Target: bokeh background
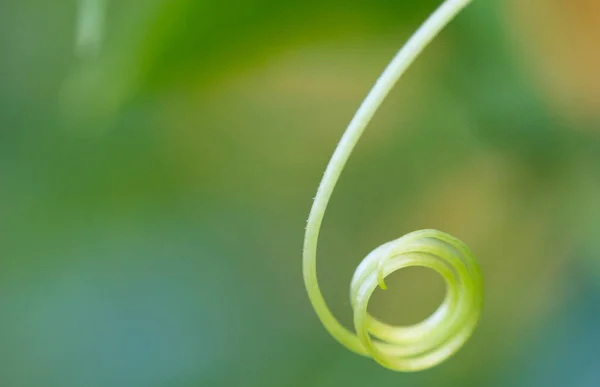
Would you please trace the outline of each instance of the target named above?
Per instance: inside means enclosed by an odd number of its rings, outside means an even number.
[[[392,92],[353,155],[336,190],[324,222],[319,253],[319,278],[330,306],[344,323],[351,325],[348,286],[356,265],[373,247],[419,228],[437,228],[465,240],[481,264],[486,281],[484,316],[470,342],[450,360],[430,370],[411,374],[394,373],[347,351],[328,336],[311,309],[301,279],[301,250],[305,220],[324,167],[351,116],[391,57],[439,0],[290,0],[124,0],[108,3],[104,40],[98,56],[76,56],[75,49],[76,1],[0,0],[0,385],[8,387],[382,386],[600,386],[600,57],[600,3],[595,0],[476,0],[426,51]],[[388,292],[377,291],[370,312],[394,324],[416,323],[433,311],[444,295],[443,281],[430,271],[411,268],[392,275]]]

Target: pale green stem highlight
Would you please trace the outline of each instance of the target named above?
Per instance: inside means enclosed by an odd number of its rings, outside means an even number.
[[[83,58],[89,57],[93,57],[99,54],[104,36],[104,29],[106,9],[108,0],[78,0],[78,6],[76,38],[75,46],[77,55]]]
[[[377,248],[366,257],[356,270],[351,287],[351,301],[354,313],[354,324],[356,332],[352,332],[339,323],[328,307],[319,288],[316,271],[316,257],[318,237],[323,217],[334,188],[349,157],[365,128],[391,89],[410,65],[433,39],[471,0],[447,0],[430,16],[392,60],[358,110],[341,139],[328,165],[317,192],[308,220],[305,237],[303,256],[303,270],[305,285],[311,302],[320,320],[331,335],[338,341],[352,351],[373,358],[385,367],[399,371],[415,371],[425,369],[440,363],[458,350],[471,334],[479,318],[482,304],[483,284],[479,267],[466,246],[461,242],[447,234],[433,230],[416,231]],[[384,278],[395,271],[410,266],[425,266],[437,271],[446,280],[447,292],[444,302],[428,319],[416,325],[405,327],[394,327],[379,321],[367,313],[368,300],[378,285],[385,289]]]

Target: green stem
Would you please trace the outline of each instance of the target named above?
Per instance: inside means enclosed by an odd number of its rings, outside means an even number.
[[[433,39],[471,0],[446,0],[423,24],[396,55],[380,77],[358,110],[342,137],[328,165],[317,192],[307,223],[303,255],[303,271],[305,284],[312,306],[328,332],[338,341],[349,349],[359,354],[371,356],[388,368],[404,371],[412,371],[430,367],[440,362],[455,352],[471,333],[477,320],[481,306],[482,283],[478,266],[462,242],[438,231],[426,230],[411,234],[382,246],[369,255],[357,271],[355,278],[360,278],[359,282],[353,284],[353,304],[357,334],[342,326],[328,308],[319,287],[316,272],[316,255],[319,232],[326,208],[335,186],[348,159],[364,130],[391,89],[412,63]],[[426,266],[438,271],[446,280],[448,287],[446,301],[431,318],[416,326],[404,328],[390,327],[375,320],[366,313],[366,301],[370,296],[369,290],[373,283],[384,286],[383,277],[400,268],[413,265]],[[425,258],[432,248],[438,260],[431,262]],[[451,325],[459,320],[467,328],[467,332]],[[448,338],[439,332],[442,328],[454,335]],[[371,343],[371,335],[385,340]],[[422,337],[424,332],[429,333],[430,343]],[[422,256],[421,260],[412,260],[414,254]],[[451,322],[438,321],[441,315]],[[458,295],[469,300],[457,300]],[[417,337],[421,339],[411,348]]]

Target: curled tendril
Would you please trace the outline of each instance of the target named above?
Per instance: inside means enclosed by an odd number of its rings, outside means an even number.
[[[419,370],[438,364],[456,351],[471,334],[478,320],[482,303],[482,280],[478,265],[464,244],[450,235],[434,230],[421,230],[409,234],[380,246],[371,252],[356,269],[351,285],[351,298],[354,315],[354,322],[359,342],[369,355],[385,367],[396,370]],[[429,317],[420,323],[405,327],[395,327],[384,323],[371,316],[367,311],[367,303],[378,285],[384,289],[384,278],[397,270],[412,266],[420,266],[430,268],[438,272],[445,279],[447,290],[446,297],[438,309]]]
[[[425,22],[409,40],[390,63],[358,110],[339,143],[328,165],[316,195],[308,220],[305,237],[303,256],[303,271],[305,284],[311,303],[324,326],[334,338],[349,349],[359,354],[371,357],[385,367],[398,371],[417,371],[437,365],[455,353],[470,336],[479,318],[482,306],[483,283],[479,267],[466,246],[459,240],[447,234],[433,230],[416,231],[381,246],[372,251],[358,267],[352,280],[350,296],[354,315],[354,333],[339,323],[328,308],[319,287],[316,272],[316,254],[319,231],[327,205],[344,166],[365,128],[388,93],[408,67],[431,41],[471,0],[446,0]],[[430,317],[415,325],[402,327],[391,326],[376,319],[367,312],[368,301],[378,285],[386,290],[385,277],[393,272],[411,266],[422,266],[435,270],[445,279],[447,291],[443,303]]]

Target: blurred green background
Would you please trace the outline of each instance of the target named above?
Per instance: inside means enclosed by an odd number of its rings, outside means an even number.
[[[486,281],[485,307],[480,325],[467,345],[448,361],[428,371],[411,374],[394,373],[341,347],[325,332],[309,304],[302,282],[301,249],[306,216],[326,163],[350,118],[390,58],[439,1],[357,0],[336,1],[214,0],[122,0],[109,3],[105,38],[99,57],[82,59],[74,56],[76,1],[1,0],[0,15],[0,387],[373,386],[600,386],[600,200],[600,49],[600,4],[594,0],[476,0],[426,51],[390,95],[351,158],[326,214],[319,251],[319,277],[330,307],[346,325],[352,321],[347,289],[356,266],[373,247],[419,228],[437,228],[465,240],[481,264]],[[389,277],[390,290],[376,293],[370,312],[392,323],[415,323],[432,312],[445,293],[441,279],[427,270],[407,269]]]

